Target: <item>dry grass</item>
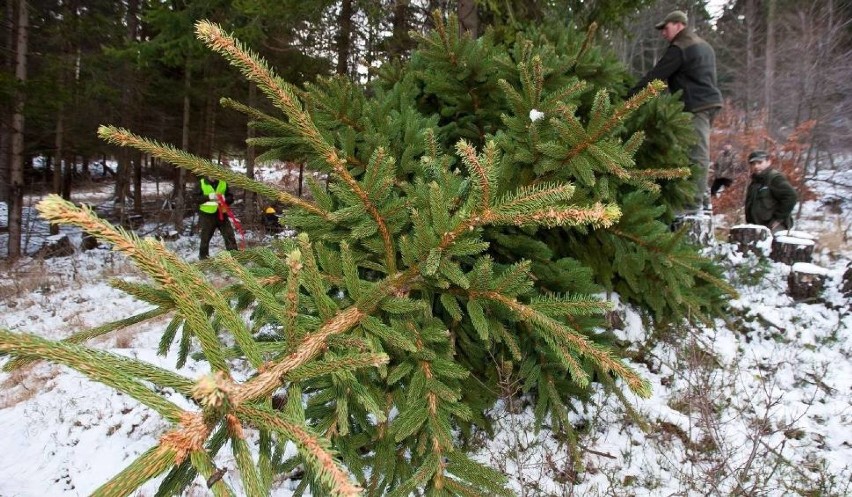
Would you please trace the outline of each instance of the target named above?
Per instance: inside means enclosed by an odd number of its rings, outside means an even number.
[[[5,409],[26,401],[47,390],[47,383],[52,380],[60,374],[60,368],[54,366],[46,367],[35,364],[31,364],[11,372],[8,377],[0,385],[3,389],[0,393],[0,409]]]

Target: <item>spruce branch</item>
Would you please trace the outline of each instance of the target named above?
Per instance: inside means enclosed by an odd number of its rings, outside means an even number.
[[[593,359],[605,371],[611,372],[625,381],[630,389],[639,396],[647,398],[651,393],[649,384],[636,373],[627,367],[609,351],[594,343],[584,336],[572,330],[563,324],[549,317],[530,306],[496,292],[479,292],[471,291],[471,297],[487,299],[500,304],[505,308],[515,314],[522,321],[530,322],[553,334],[553,336],[579,354]],[[575,381],[583,387],[588,381],[588,376],[573,358],[566,358]]]
[[[477,212],[485,212],[490,208],[492,199],[491,194],[492,189],[495,184],[495,177],[494,157],[496,153],[496,142],[490,140],[486,146],[485,152],[482,156],[478,156],[475,149],[470,143],[465,140],[460,140],[456,145],[456,150],[464,163],[475,180],[473,184],[477,186],[474,190],[477,194]]]
[[[665,88],[665,84],[660,81],[654,81],[641,91],[623,103],[605,120],[596,126],[597,130],[589,135],[583,128],[577,129],[584,138],[578,142],[559,159],[562,164],[566,164],[611,133],[631,114],[637,110],[642,105],[656,96]],[[576,120],[573,116],[575,109],[560,102],[556,108],[567,124]],[[540,176],[533,183],[540,183],[548,181],[555,175],[559,173],[559,169]],[[611,171],[619,175],[627,176],[620,168]]]
[[[341,157],[337,149],[331,144],[327,142],[315,125],[309,113],[305,111],[290,87],[274,74],[263,59],[244,47],[231,36],[227,34],[218,26],[207,21],[199,21],[196,25],[196,35],[212,49],[226,57],[231,63],[241,70],[246,77],[257,84],[288,117],[296,126],[300,135],[358,197],[371,217],[376,223],[385,248],[385,263],[388,274],[396,273],[396,253],[386,221],[364,190],[349,172],[345,158]]]
[[[235,411],[237,417],[256,426],[262,426],[267,429],[278,433],[295,443],[299,448],[300,452],[317,472],[321,483],[330,491],[329,495],[340,496],[359,496],[362,490],[350,481],[348,476],[335,459],[335,454],[331,451],[329,442],[310,432],[308,428],[284,419],[279,413],[257,406],[240,405]]]
[[[173,310],[171,307],[157,307],[157,308],[126,318],[75,333],[60,341],[69,344],[80,344],[88,340],[140,323],[159,317]],[[32,363],[37,362],[38,358],[18,356],[4,365],[3,370],[9,372],[17,369]]]
[[[4,329],[0,329],[0,352],[40,358],[68,366],[96,381],[126,393],[138,401],[154,410],[168,420],[175,422],[180,419],[182,411],[178,406],[158,395],[128,373],[117,368],[123,362],[119,360],[101,360],[108,356],[105,353],[91,350],[79,345],[51,341],[34,335],[13,333]],[[175,381],[174,374],[163,374],[154,367],[142,369],[142,372],[158,377],[164,377],[171,383],[177,386],[183,386],[181,380]]]
[[[99,126],[98,131],[98,136],[108,142],[120,146],[131,147],[144,152],[199,175],[224,180],[230,185],[256,193],[261,196],[288,205],[293,205],[324,219],[328,219],[329,213],[313,204],[282,190],[276,188],[268,184],[256,181],[206,160],[170,146],[138,136],[125,129],[113,126]]]
[[[644,248],[665,258],[669,263],[677,266],[715,286],[726,293],[732,298],[739,298],[739,294],[735,288],[725,281],[719,278],[713,276],[685,262],[679,258],[672,256],[670,252],[665,250],[634,235],[612,227],[609,231],[616,235],[629,240]]]
[[[246,497],[262,497],[268,494],[264,490],[258,470],[253,461],[250,449],[241,432],[238,421],[232,417],[233,420],[228,421],[231,446],[243,484]]]
[[[621,217],[621,210],[616,204],[607,205],[598,203],[588,208],[577,207],[561,208],[548,208],[525,213],[516,213],[490,212],[482,218],[482,224],[520,226],[543,226],[547,227],[564,226],[564,227],[589,225],[595,228],[610,227]]]
[[[158,444],[147,451],[121,472],[92,493],[92,497],[125,497],[130,495],[138,489],[141,485],[165,471],[175,463],[177,454],[173,449]]]
[[[300,335],[297,331],[297,320],[299,312],[299,308],[300,296],[299,292],[300,282],[300,274],[302,269],[301,254],[300,250],[293,250],[287,255],[286,260],[288,270],[284,295],[284,307],[283,312],[284,318],[281,322],[284,334],[287,339],[289,345],[295,344],[296,338]]]
[[[598,27],[596,22],[589,23],[583,43],[577,54],[575,55],[574,62],[571,66],[569,72],[574,72],[577,65],[590,49],[593,44]]]
[[[175,456],[175,463],[180,464],[193,452],[203,451],[203,444],[209,435],[211,430],[202,413],[198,412],[182,412],[179,420],[180,428],[170,431],[161,437],[160,444],[174,452]]]
[[[336,372],[345,372],[370,367],[374,367],[387,365],[390,361],[390,357],[386,354],[382,353],[364,353],[360,354],[353,354],[333,359],[311,362],[298,367],[287,374],[287,380],[296,382],[318,377]]]
[[[204,479],[208,488],[212,491],[214,497],[236,497],[235,493],[222,479],[226,469],[216,467],[211,456],[206,451],[198,450],[190,453],[190,460],[193,467]]]
[[[48,220],[77,226],[101,240],[113,245],[115,249],[130,257],[147,274],[160,284],[171,296],[179,312],[184,318],[189,329],[198,337],[207,358],[213,368],[222,371],[228,370],[224,360],[222,347],[202,307],[202,303],[212,305],[229,318],[228,323],[235,326],[245,326],[220,294],[206,282],[198,270],[168,251],[162,243],[152,239],[140,239],[135,235],[101,220],[87,207],[79,208],[55,195],[50,195],[37,205],[37,210]],[[247,353],[251,353],[250,344],[246,343]]]
[[[287,373],[315,358],[325,349],[327,339],[332,336],[346,332],[358,324],[366,314],[355,306],[351,306],[332,317],[320,329],[304,338],[294,351],[272,365],[262,369],[259,374],[247,382],[237,387],[233,397],[234,401],[239,404],[271,395],[280,385],[282,380]]]

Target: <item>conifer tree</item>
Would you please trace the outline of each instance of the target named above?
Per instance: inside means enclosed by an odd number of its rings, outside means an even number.
[[[312,182],[310,201],[221,168],[207,160],[115,127],[103,126],[98,133],[111,144],[132,147],[198,174],[213,177],[290,206],[285,219],[300,235],[193,265],[170,253],[161,242],[136,237],[97,218],[92,212],[51,196],[37,208],[50,221],[77,225],[128,255],[151,279],[147,284],[116,282],[117,287],[156,307],[149,312],[80,332],[59,343],[0,329],[0,351],[14,355],[7,369],[38,358],[65,364],[138,400],[174,424],[158,443],[94,494],[127,496],[147,480],[162,476],[158,495],[176,495],[199,475],[216,495],[268,495],[277,478],[298,469],[305,473],[299,492],[309,489],[316,495],[505,495],[503,476],[472,461],[460,447],[470,427],[488,428],[487,412],[497,400],[496,377],[505,370],[519,377],[534,404],[538,421],[570,431],[569,401],[597,381],[605,388],[648,396],[650,387],[609,348],[601,317],[612,305],[595,295],[603,288],[621,293],[661,319],[685,307],[699,313],[712,307],[724,284],[707,271],[712,268],[660,221],[678,191],[665,198],[657,182],[685,175],[677,166],[678,139],[657,156],[643,148],[643,128],[663,114],[680,119],[664,105],[636,112],[662,89],[656,83],[626,102],[619,100],[618,70],[591,46],[591,37],[526,33],[508,47],[459,35],[455,21],[436,18],[436,31],[422,38],[410,64],[388,67],[370,94],[341,78],[326,79],[300,90],[280,80],[266,63],[213,23],[197,24],[198,38],[233,64],[269,98],[281,115],[269,115],[227,99],[223,104],[247,113],[264,136],[252,140],[269,157],[298,157],[331,176],[328,187]],[[161,336],[160,352],[179,347],[179,365],[197,350],[212,372],[197,382],[150,365],[81,345],[86,339],[166,313],[173,317]],[[222,478],[212,458],[228,444],[235,457],[240,481]],[[196,409],[182,409],[162,393],[165,388],[193,400]],[[228,284],[218,288],[205,272],[225,272]],[[290,444],[298,448],[295,457],[284,457]],[[654,160],[640,164],[642,153]]]

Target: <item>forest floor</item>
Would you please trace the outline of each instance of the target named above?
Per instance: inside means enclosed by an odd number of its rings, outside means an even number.
[[[843,275],[852,258],[852,171],[835,171],[814,183],[819,198],[804,203],[798,229],[818,235],[814,262],[827,270],[827,284],[821,300],[797,303],[786,295],[789,266],[763,258],[743,256],[722,240],[706,253],[718,260],[741,295],[730,303],[730,314],[709,326],[649,329],[637,311],[619,304],[622,325],[615,331],[625,346],[628,362],[651,382],[653,394],[649,400],[626,396],[633,413],[614,393],[595,391],[592,402],[573,406],[579,452],[570,452],[564,434],[553,433],[547,425],[536,431],[531,410],[517,393],[520,387],[514,378],[504,378],[504,399],[491,413],[496,432],[479,436],[472,448],[479,460],[504,472],[512,489],[521,496],[809,495],[843,496],[852,494],[852,320],[850,298],[842,293]],[[64,367],[41,363],[13,373],[0,373],[0,426],[5,427],[0,443],[0,497],[69,496],[88,495],[156,442],[167,423],[137,402]],[[126,258],[103,247],[54,258],[26,257],[14,264],[0,263],[0,328],[61,339],[76,331],[145,311],[149,307],[108,285],[109,278],[133,279],[142,277]],[[155,353],[166,320],[153,320],[98,339],[94,346],[174,370],[176,350],[161,358]],[[166,246],[187,260],[196,260],[198,237],[189,230]],[[28,253],[35,253],[46,238],[46,225],[29,216]],[[95,205],[109,200],[109,185],[101,184],[73,199]],[[205,371],[205,365],[190,359],[180,373],[193,379]],[[221,468],[234,468],[231,453],[223,451],[216,463]],[[274,495],[291,496],[297,482],[285,481]],[[250,243],[262,243],[267,235],[251,229],[247,234]],[[734,221],[717,215],[720,237]],[[198,481],[188,495],[207,495],[205,483]],[[153,496],[157,482],[143,486],[138,496]],[[63,228],[75,246],[79,246],[81,233]],[[223,477],[238,489],[238,478],[230,470]],[[162,225],[146,223],[142,231],[155,233]],[[840,199],[831,213],[825,207],[826,199]],[[155,204],[160,200],[159,192],[146,191]],[[0,233],[0,252],[5,253],[6,236]],[[211,252],[223,249],[217,235]]]

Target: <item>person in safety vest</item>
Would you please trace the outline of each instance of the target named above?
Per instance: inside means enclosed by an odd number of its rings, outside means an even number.
[[[208,178],[200,178],[200,199],[199,212],[200,236],[199,259],[205,259],[209,257],[209,244],[217,228],[223,237],[227,250],[238,250],[235,234],[228,215],[228,208],[233,201],[233,196],[230,192],[226,182],[222,180],[215,180]]]

